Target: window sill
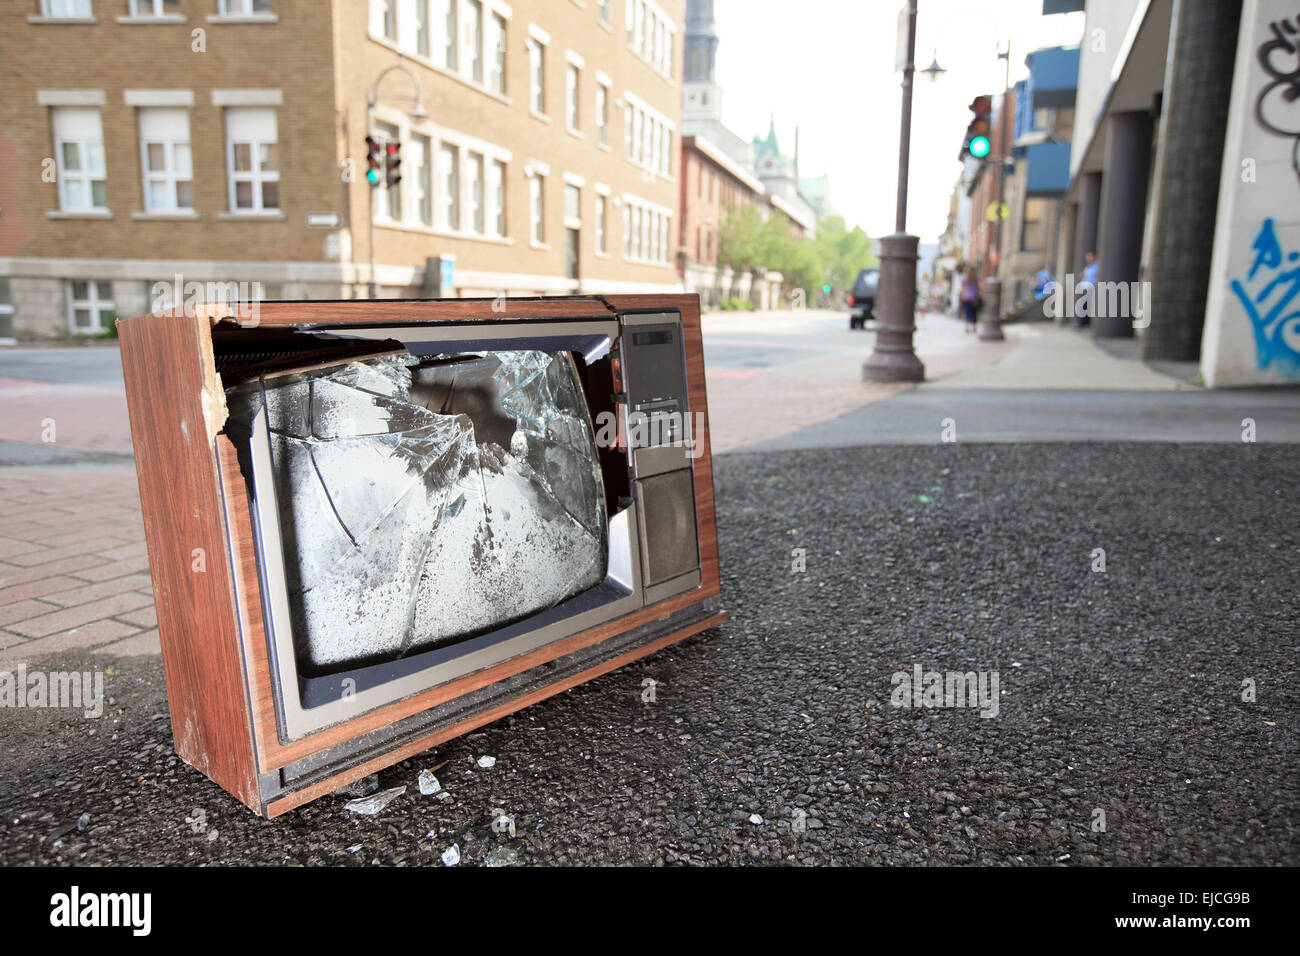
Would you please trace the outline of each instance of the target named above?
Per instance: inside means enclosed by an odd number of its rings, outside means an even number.
[[[412,223],[385,220],[377,218],[375,222],[376,227],[433,236],[498,245],[509,246],[514,244],[514,240],[505,236],[496,236],[444,229]]]
[[[220,221],[283,221],[287,218],[284,212],[279,210],[271,211],[257,211],[239,212],[227,211],[219,213],[216,218]]]
[[[157,24],[174,24],[188,22],[188,18],[182,14],[164,14],[162,15],[129,15],[116,17],[116,22],[120,24],[136,25]]]
[[[597,147],[602,150],[606,152],[612,152],[612,148],[609,144],[605,143],[597,143]]]
[[[542,251],[549,251],[551,247],[546,243],[540,243],[535,240],[530,240],[530,244],[531,248]]]
[[[195,221],[201,218],[196,211],[188,210],[177,210],[175,211],[133,211],[130,216],[134,220],[156,220]]]
[[[596,258],[603,259],[610,259],[611,257],[609,253],[598,250],[594,250],[594,254]]]
[[[597,20],[598,26],[612,34],[614,33],[614,28],[612,24],[608,22],[601,20]]]
[[[114,215],[111,210],[95,210],[47,210],[47,217],[51,219],[65,219],[74,220],[78,219],[107,220],[113,219]]]
[[[249,23],[273,23],[279,20],[278,14],[272,12],[264,13],[250,14],[208,15],[205,20],[210,23],[244,24]]]
[[[537,112],[535,109],[530,108],[530,114],[534,119],[549,124],[552,122],[550,117],[546,114]]]
[[[585,134],[575,127],[566,126],[566,132],[570,135],[578,139],[585,139]]]
[[[97,24],[99,21],[97,17],[61,17],[29,16],[27,19],[29,23],[36,24]]]

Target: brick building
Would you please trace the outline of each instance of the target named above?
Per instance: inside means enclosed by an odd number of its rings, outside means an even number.
[[[17,0],[0,11],[7,51],[0,69],[0,339],[98,333],[116,315],[140,315],[159,304],[160,295],[192,298],[191,284],[255,290],[268,298],[365,297],[370,280],[370,214],[374,200],[374,276],[379,296],[519,294],[654,291],[678,288],[672,244],[678,234],[681,44],[677,38],[684,0]],[[365,182],[368,113],[372,133],[401,143],[402,182],[392,190]]]
[[[682,138],[682,166],[680,207],[682,211],[681,262],[683,283],[688,292],[699,292],[705,305],[715,305],[730,294],[748,295],[748,291],[738,291],[741,281],[728,267],[719,268],[718,254],[722,227],[729,212],[745,204],[760,205],[767,203],[762,184],[755,176],[726,155],[720,148],[701,136],[687,136]]]

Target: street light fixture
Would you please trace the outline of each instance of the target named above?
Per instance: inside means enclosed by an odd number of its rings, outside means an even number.
[[[863,380],[874,382],[916,382],[924,380],[924,367],[915,353],[913,339],[915,327],[916,279],[919,238],[906,233],[906,213],[910,149],[911,116],[915,55],[917,0],[907,0],[907,44],[902,87],[902,103],[895,233],[880,240],[880,268],[877,303],[880,314],[873,351],[862,367]],[[932,79],[936,76],[927,70]]]
[[[408,114],[412,120],[421,121],[429,117],[422,105],[422,85],[418,74],[401,62],[389,66],[379,73],[367,94],[366,130],[368,138],[374,135],[374,111],[378,101],[378,93],[381,82],[390,73],[396,70],[404,72],[414,83],[413,105]],[[375,188],[371,186],[368,190],[369,198],[368,235],[369,257],[368,298],[377,299],[374,199]]]

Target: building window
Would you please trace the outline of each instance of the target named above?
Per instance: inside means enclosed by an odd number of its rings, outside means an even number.
[[[483,35],[483,8],[480,0],[465,0],[465,32],[464,41],[467,53],[468,67],[468,75],[472,82],[482,85],[484,76],[482,39]]]
[[[545,230],[544,213],[544,195],[545,177],[539,174],[534,174],[530,180],[530,233],[532,242],[539,245],[544,243]]]
[[[428,0],[414,0],[416,22],[415,37],[415,47],[418,54],[424,57],[430,57],[430,37]]]
[[[41,7],[42,15],[48,18],[89,18],[93,16],[91,0],[42,0]]]
[[[459,150],[454,145],[442,144],[438,150],[438,198],[439,226],[445,230],[455,231],[460,229],[459,162]]]
[[[504,237],[506,233],[505,191],[506,167],[504,162],[495,159],[489,166],[489,180],[488,189],[492,202],[491,221],[493,225],[493,232],[496,237]]]
[[[607,196],[597,194],[595,204],[595,245],[596,251],[602,254],[606,253],[606,232]]]
[[[627,0],[627,16],[628,46],[649,65],[666,77],[671,78],[672,68],[672,46],[674,29],[664,12],[655,5],[644,0]]]
[[[139,110],[139,118],[145,207],[148,212],[170,212],[193,209],[193,188],[189,121],[188,110],[182,109],[145,108]]]
[[[129,7],[129,14],[134,17],[146,18],[151,17],[162,17],[176,12],[175,9],[178,5],[179,0],[131,0]],[[170,12],[168,7],[173,8]]]
[[[612,4],[611,0],[597,0],[599,15],[599,20],[602,24],[609,25],[612,20]]]
[[[0,276],[0,342],[7,344],[13,344],[15,335],[13,318],[14,310],[12,303],[12,295],[9,278]]]
[[[279,186],[278,141],[275,109],[269,108],[249,108],[239,107],[226,110],[230,193],[230,209],[237,212],[259,212],[280,209],[278,190]]]
[[[623,211],[623,254],[625,259],[630,259],[632,255],[631,238],[631,208],[624,204]]]
[[[55,108],[53,112],[53,124],[56,143],[61,208],[66,211],[107,211],[106,174],[100,110],[92,108]]]
[[[270,0],[220,0],[219,11],[221,16],[244,16],[270,12],[271,8]]]
[[[581,222],[581,188],[572,184],[566,184],[564,195],[564,216],[567,224]]]
[[[1036,198],[1027,198],[1025,202],[1022,228],[1021,251],[1029,252],[1040,251],[1043,247],[1043,223],[1046,201],[1042,197]]]
[[[106,281],[71,281],[69,285],[69,318],[71,330],[78,334],[99,334],[109,329],[116,317],[111,284]]]
[[[489,45],[492,52],[492,57],[489,74],[489,88],[496,93],[504,95],[506,91],[506,70],[505,66],[507,43],[506,20],[499,14],[493,12],[490,22],[490,30]]]
[[[569,64],[566,71],[566,125],[570,131],[579,131],[579,94],[580,72],[576,65]]]
[[[396,41],[397,37],[396,6],[398,0],[370,0],[370,31],[373,36],[377,36]]]
[[[645,169],[663,176],[669,175],[672,132],[666,120],[653,113],[629,95],[627,99],[632,100],[625,109],[625,155],[628,160]]]
[[[473,233],[483,236],[486,232],[484,193],[484,158],[482,154],[471,152],[468,156],[467,170],[469,207],[469,227]]]
[[[600,145],[608,146],[609,141],[608,118],[608,88],[603,84],[598,84],[596,88],[595,101],[595,120],[598,131]]]
[[[545,86],[544,82],[545,50],[544,46],[535,38],[530,37],[527,43],[529,58],[530,88],[530,106],[533,112],[545,115]]]
[[[419,224],[432,227],[433,223],[432,212],[431,173],[431,142],[430,137],[416,134],[411,137],[410,147],[412,166],[415,172],[414,178],[410,180],[410,193],[411,203]]]
[[[439,49],[435,61],[440,66],[450,71],[456,71],[458,66],[457,36],[458,6],[459,0],[435,0],[439,12],[438,21],[442,27]]]

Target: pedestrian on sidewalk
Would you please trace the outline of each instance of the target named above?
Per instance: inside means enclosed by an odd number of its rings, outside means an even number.
[[[978,312],[982,305],[977,273],[974,267],[968,267],[962,285],[960,296],[960,305],[965,322],[964,329],[967,335],[975,331]]]
[[[1085,265],[1082,281],[1079,288],[1083,293],[1079,300],[1079,305],[1076,312],[1076,328],[1084,329],[1089,327],[1092,315],[1098,271],[1097,257],[1094,251],[1089,250],[1085,255]]]

